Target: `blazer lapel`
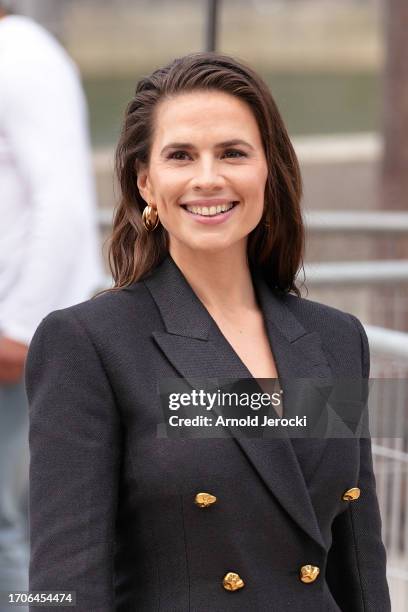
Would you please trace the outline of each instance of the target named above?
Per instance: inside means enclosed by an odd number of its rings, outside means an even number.
[[[166,330],[153,332],[154,340],[184,379],[230,378],[252,378],[251,374],[222,334],[216,324],[194,292],[172,258],[168,256],[152,275],[144,281],[161,313]],[[324,394],[331,371],[321,347],[318,334],[307,332],[285,304],[267,285],[259,273],[254,273],[254,284],[263,313],[283,392],[284,407],[297,403],[292,384],[295,378],[316,379],[322,380],[321,388]],[[266,485],[292,518],[322,547],[326,548],[317,520],[307,486],[294,449],[293,442],[287,436],[273,439],[247,438],[233,438],[243,451]],[[324,450],[325,441],[320,440],[316,462]]]

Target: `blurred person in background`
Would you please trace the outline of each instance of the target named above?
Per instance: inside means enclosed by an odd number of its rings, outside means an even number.
[[[43,28],[28,18],[12,13],[18,3],[0,1],[0,346],[0,591],[26,590],[28,586],[28,534],[27,515],[28,483],[28,412],[23,377],[24,364],[28,346],[38,324],[50,311],[68,306],[89,298],[103,283],[102,264],[98,254],[98,236],[96,226],[96,206],[90,154],[86,105],[77,69],[60,44]],[[0,606],[0,612],[8,610],[4,601]]]

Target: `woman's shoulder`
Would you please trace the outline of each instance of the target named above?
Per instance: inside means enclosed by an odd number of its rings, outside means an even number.
[[[291,294],[285,294],[284,299],[286,305],[308,333],[314,333],[318,335],[322,344],[327,351],[343,359],[344,354],[361,354],[362,364],[362,375],[365,379],[369,376],[370,364],[370,354],[368,337],[363,325],[358,317],[348,312],[320,302]]]
[[[143,282],[139,281],[125,287],[107,290],[77,304],[53,311],[43,318],[36,331],[51,328],[54,333],[66,328],[81,329],[91,334],[102,335],[118,334],[121,329],[127,329],[131,324],[134,331],[146,329],[152,309],[152,299]]]
[[[304,296],[301,289],[296,293],[291,291],[284,291],[273,285],[259,270],[255,270],[254,278],[256,288],[260,295],[273,311],[274,307],[270,300],[271,293],[275,299],[275,303],[278,307],[276,312],[279,318],[286,317],[293,322],[297,320],[304,328],[308,332],[316,331],[324,334],[326,327],[329,331],[334,325],[340,329],[348,329],[355,332],[357,327],[361,334],[362,324],[356,316],[347,311]]]
[[[288,293],[281,297],[286,305],[297,319],[310,331],[315,330],[322,334],[326,333],[333,333],[333,329],[340,334],[348,331],[352,333],[359,332],[359,334],[365,336],[364,328],[359,318],[353,314],[349,312],[327,304],[301,296],[290,293]]]

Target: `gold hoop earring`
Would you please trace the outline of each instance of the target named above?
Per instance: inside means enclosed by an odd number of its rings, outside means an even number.
[[[157,210],[150,205],[147,205],[144,209],[142,215],[142,219],[144,227],[148,232],[153,231],[156,229],[159,223],[159,219],[158,215]]]

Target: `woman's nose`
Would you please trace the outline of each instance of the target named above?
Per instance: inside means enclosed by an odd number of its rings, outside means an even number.
[[[224,183],[224,177],[220,174],[220,170],[215,160],[208,160],[196,165],[194,172],[194,176],[192,180],[192,186],[197,189],[208,189],[216,187],[223,187]]]

